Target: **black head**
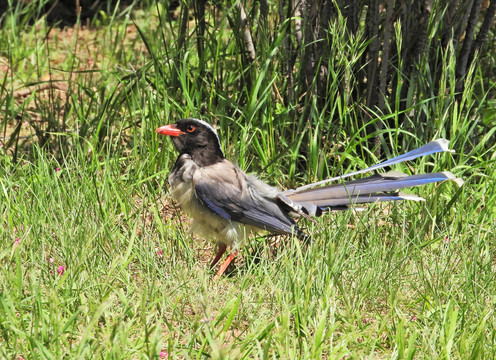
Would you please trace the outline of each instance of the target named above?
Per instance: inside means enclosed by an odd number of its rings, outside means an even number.
[[[213,127],[204,121],[196,119],[189,118],[180,120],[175,124],[163,126],[155,130],[158,133],[170,136],[175,148],[182,154],[188,154],[198,166],[206,166],[211,165],[223,160],[224,156],[219,139]]]

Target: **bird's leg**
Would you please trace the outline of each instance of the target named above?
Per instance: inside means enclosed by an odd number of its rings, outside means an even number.
[[[226,252],[227,246],[226,244],[220,243],[219,245],[218,243],[217,250],[218,250],[216,255],[210,266],[210,269],[213,269],[220,259],[224,254]]]
[[[215,277],[218,277],[222,275],[226,270],[228,266],[238,254],[238,252],[235,248],[229,255],[225,261],[221,266],[218,271]]]

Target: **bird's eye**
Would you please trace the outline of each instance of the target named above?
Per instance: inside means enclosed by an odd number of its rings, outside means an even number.
[[[186,129],[189,133],[191,133],[195,131],[196,130],[196,126],[192,125],[188,125]]]

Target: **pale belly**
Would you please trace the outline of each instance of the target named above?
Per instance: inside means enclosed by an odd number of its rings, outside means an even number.
[[[217,243],[226,245],[235,248],[239,247],[242,243],[250,234],[260,230],[252,226],[247,226],[238,222],[225,219],[219,216],[209,209],[204,207],[197,198],[194,192],[194,188],[192,182],[182,182],[171,186],[172,197],[188,215],[193,221],[191,225],[192,232],[213,240]]]

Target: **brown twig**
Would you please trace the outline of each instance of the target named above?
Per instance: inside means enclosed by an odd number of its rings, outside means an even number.
[[[235,6],[239,13],[239,25],[240,31],[242,35],[244,45],[246,50],[247,58],[250,63],[254,61],[256,57],[256,54],[251,34],[247,15],[240,1],[238,1]]]

